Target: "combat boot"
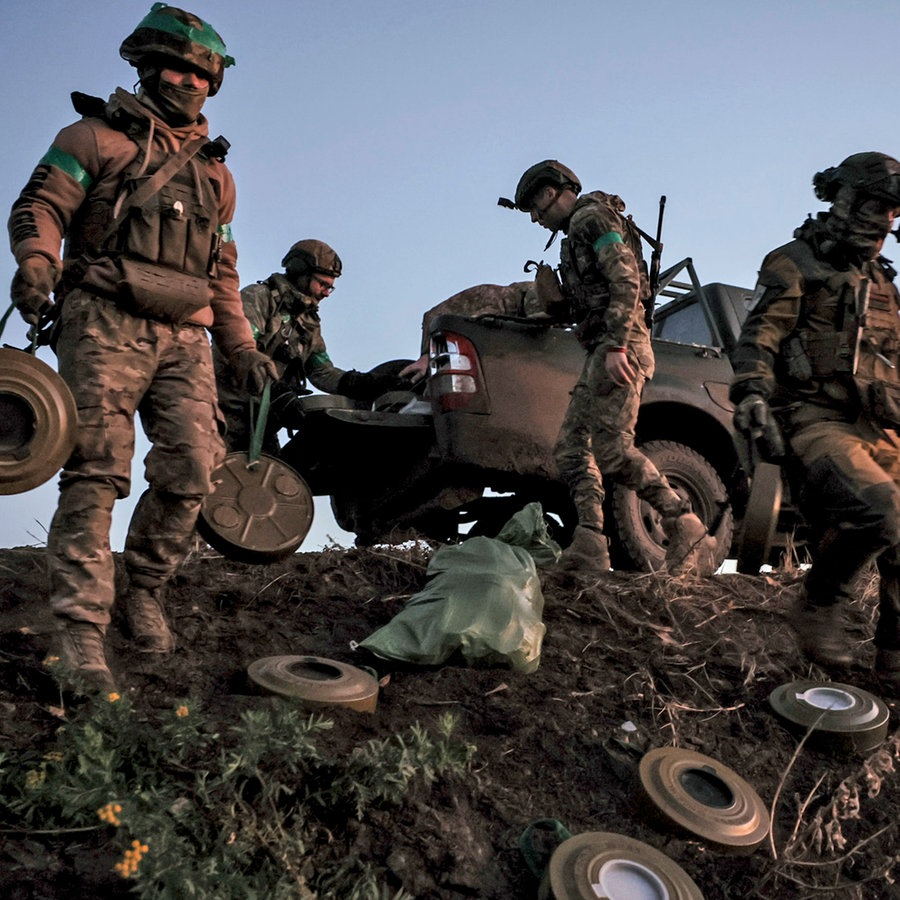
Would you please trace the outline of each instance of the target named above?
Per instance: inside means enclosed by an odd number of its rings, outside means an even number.
[[[161,588],[151,589],[133,587],[125,598],[124,610],[129,629],[137,650],[142,653],[165,654],[173,651],[175,647],[175,639],[167,622],[159,596]]]
[[[51,658],[58,657],[54,664],[59,666],[61,687],[77,692],[102,693],[114,692],[116,688],[115,681],[105,659],[105,628],[93,623],[73,620],[66,622],[57,632],[52,643]]]
[[[840,604],[822,606],[811,603],[807,598],[805,592],[802,592],[791,614],[791,624],[796,633],[800,648],[808,660],[825,667],[849,668],[855,659],[848,648],[843,619]]]
[[[672,575],[686,575],[711,576],[716,570],[717,542],[697,515],[692,512],[687,512],[676,517],[664,518],[661,523],[668,540],[665,562],[666,571]]]
[[[900,698],[900,649],[891,650],[879,648],[876,653],[875,670],[876,679],[885,693],[895,698]]]
[[[609,573],[610,567],[610,559],[607,539],[601,532],[579,525],[574,530],[572,542],[563,552],[557,566],[559,570],[573,574],[596,575],[604,575]]]

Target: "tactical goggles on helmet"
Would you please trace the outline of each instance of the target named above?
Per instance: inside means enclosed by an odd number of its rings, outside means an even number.
[[[900,207],[900,162],[888,155],[876,152],[864,152],[850,156],[837,166],[815,174],[813,181],[816,197],[829,203],[835,199],[838,189],[843,186],[851,188],[856,194],[880,200],[893,207]]]

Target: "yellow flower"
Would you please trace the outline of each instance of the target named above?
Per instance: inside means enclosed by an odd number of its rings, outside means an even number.
[[[148,851],[149,847],[137,840],[133,840],[131,845],[131,849],[125,851],[123,858],[120,862],[116,863],[114,867],[122,878],[129,878],[135,873],[142,858]]]
[[[65,759],[62,753],[58,751],[51,751],[44,754],[43,759],[48,762],[61,762]]]
[[[112,703],[116,702],[121,699],[119,693],[115,692],[110,692],[107,696],[108,702]]]
[[[176,710],[176,716],[180,718],[188,717],[189,713],[189,708],[185,705],[180,705]]]
[[[26,787],[29,789],[34,789],[46,781],[46,772],[42,769],[40,770],[31,770],[26,773]]]
[[[58,663],[60,661],[60,657],[57,655],[47,655],[44,660],[44,665],[51,667]]]
[[[122,812],[122,806],[117,803],[111,802],[97,810],[98,817],[103,821],[115,826],[122,825],[118,814]]]

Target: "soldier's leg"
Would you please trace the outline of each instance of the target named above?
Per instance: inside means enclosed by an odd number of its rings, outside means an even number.
[[[603,502],[605,494],[602,477],[592,450],[591,441],[594,400],[592,389],[587,379],[590,362],[588,360],[579,380],[571,391],[571,397],[556,444],[554,453],[560,477],[569,489],[577,513],[579,525],[599,531],[603,529]]]
[[[666,568],[672,575],[689,573],[709,575],[715,570],[716,544],[699,518],[693,513],[689,502],[674,491],[652,461],[635,446],[635,430],[644,380],[641,375],[629,386],[616,386],[602,371],[592,373],[595,380],[594,397],[592,447],[601,471],[620,480],[660,514],[667,539]]]
[[[608,477],[615,477],[649,503],[665,517],[677,516],[690,509],[689,504],[672,489],[653,463],[635,445],[635,429],[644,382],[643,376],[638,374],[634,383],[627,386],[617,386],[603,372],[595,370],[591,372],[594,381],[593,389],[594,405],[591,414],[593,452],[600,470]]]
[[[593,405],[593,393],[586,379],[590,361],[590,357],[581,376],[572,391],[570,403],[565,416],[555,448],[555,458],[561,480],[567,485],[576,511],[578,521],[571,544],[564,552],[560,564],[565,569],[582,570],[600,573],[608,571],[610,565],[607,540],[603,534],[603,509],[604,491],[602,477],[591,448],[591,420]]]
[[[874,641],[876,649],[875,672],[881,686],[886,692],[895,697],[900,697],[900,547],[894,546],[884,552],[877,560],[880,579],[879,586],[879,614],[875,630]]]
[[[204,331],[198,328],[169,329],[160,331],[160,367],[139,408],[143,426],[152,446],[145,460],[145,475],[148,486],[135,508],[126,539],[124,558],[131,588],[124,604],[132,633],[142,650],[165,653],[175,645],[162,612],[161,588],[189,552],[200,505],[210,489],[210,474],[224,457],[209,344]]]
[[[116,499],[129,495],[130,470],[134,447],[134,411],[148,380],[146,350],[127,330],[128,320],[111,303],[78,291],[69,294],[64,306],[57,349],[60,373],[70,386],[78,408],[79,424],[76,446],[61,475],[59,503],[47,538],[51,604],[61,626],[55,648],[64,666],[102,689],[113,684],[103,653],[103,639],[115,597],[114,564],[110,544],[111,513]]]
[[[843,423],[824,422],[814,424],[791,436],[791,447],[804,464],[806,478],[800,502],[808,521],[817,524],[813,563],[806,578],[798,615],[798,629],[804,649],[816,661],[846,665],[852,658],[843,638],[840,613],[843,602],[852,596],[854,582],[862,569],[874,557],[880,557],[880,568],[889,575],[882,598],[882,609],[887,612],[882,633],[892,632],[896,614],[893,610],[890,572],[900,535],[900,492],[891,471],[899,472],[896,450],[875,433],[864,428]]]

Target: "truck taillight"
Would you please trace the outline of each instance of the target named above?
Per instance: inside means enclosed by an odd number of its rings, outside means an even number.
[[[450,332],[432,334],[430,342],[429,365],[430,373],[429,386],[430,396],[442,411],[464,410],[475,412],[487,412],[487,406],[477,353],[472,343],[466,338]]]

